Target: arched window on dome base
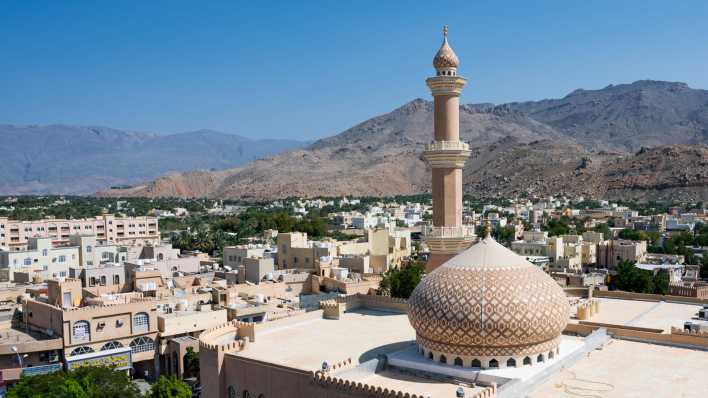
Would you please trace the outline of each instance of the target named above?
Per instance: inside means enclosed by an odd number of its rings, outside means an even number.
[[[462,367],[463,365],[463,361],[460,357],[456,357],[454,361],[454,365]]]
[[[553,359],[555,354],[554,353],[553,351],[550,351],[548,355],[549,360],[550,359]]]
[[[529,365],[533,364],[531,362],[531,358],[527,356],[528,357],[525,357],[523,361],[523,365]]]
[[[506,363],[507,367],[516,367],[516,360],[513,358],[509,358]]]
[[[541,363],[544,362],[544,358],[543,354],[539,354],[537,358],[537,362]]]
[[[428,358],[431,360],[435,359],[434,358],[434,356],[431,350],[428,354]]]
[[[445,355],[440,355],[439,362],[445,364],[447,363],[447,360]]]
[[[473,359],[471,363],[471,367],[476,368],[481,368],[481,364],[480,360],[476,359]]]
[[[495,359],[493,359],[489,361],[489,368],[498,368],[499,366],[499,362]]]

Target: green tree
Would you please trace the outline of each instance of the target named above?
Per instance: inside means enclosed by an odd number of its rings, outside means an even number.
[[[84,366],[71,372],[59,372],[22,378],[17,384],[8,391],[7,398],[39,398],[43,397],[74,398],[140,398],[140,392],[125,372],[117,371],[107,367]]]
[[[185,373],[190,376],[195,377],[199,375],[200,369],[199,354],[192,349],[192,347],[188,347],[186,351],[187,351],[184,357],[184,365]]]
[[[422,278],[424,271],[423,266],[417,263],[414,263],[404,268],[391,269],[385,273],[380,283],[379,290],[380,293],[400,298],[409,298],[411,294]]]
[[[156,383],[151,386],[150,391],[146,394],[146,398],[192,398],[192,392],[189,386],[184,382],[173,376],[161,376]]]

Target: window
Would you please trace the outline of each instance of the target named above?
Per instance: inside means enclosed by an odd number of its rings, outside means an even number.
[[[106,284],[106,276],[104,275],[103,274],[100,278],[100,284],[101,286],[105,286]]]
[[[490,359],[489,366],[491,368],[498,368],[499,366],[499,364],[497,360],[496,359],[492,359],[491,361]]]
[[[457,366],[463,366],[463,361],[460,357],[456,357],[454,361],[454,365]]]
[[[513,358],[509,358],[507,361],[507,367],[516,367],[516,360]]]
[[[60,255],[58,258],[58,262],[62,263],[65,262],[66,262],[66,256],[64,255]]]
[[[149,318],[148,314],[144,312],[140,312],[135,314],[133,318],[133,324],[134,332],[144,332],[149,330]]]
[[[161,261],[164,259],[164,255],[163,253],[159,253],[158,256],[158,260]]]
[[[73,326],[72,333],[74,339],[79,340],[86,340],[90,339],[90,325],[88,321],[76,321]]]
[[[32,264],[32,259],[28,257],[26,258],[25,258],[23,263],[25,267],[26,266],[31,266]]]
[[[91,247],[93,246],[89,245],[86,248],[86,252],[89,253],[91,253],[93,248]]]
[[[117,274],[113,276],[113,284],[120,284],[120,276]]]
[[[89,280],[89,286],[91,287],[96,285],[96,278],[94,277],[90,277]]]
[[[480,368],[481,367],[481,363],[480,360],[476,359],[473,359],[471,363],[471,366],[476,368]]]
[[[89,353],[93,353],[94,351],[91,347],[85,346],[80,346],[82,347],[78,347],[73,350],[70,355],[71,356],[79,355]]]
[[[230,385],[228,388],[228,398],[236,398],[236,390],[234,386]]]
[[[42,255],[46,257],[47,255],[48,257],[48,249],[43,249],[42,251]]]
[[[109,350],[118,348],[122,348],[123,346],[120,342],[116,341],[112,341],[103,345],[100,350],[101,351]]]
[[[154,351],[155,347],[154,342],[151,338],[145,336],[141,336],[133,340],[130,344],[131,349],[134,354],[144,352]]]

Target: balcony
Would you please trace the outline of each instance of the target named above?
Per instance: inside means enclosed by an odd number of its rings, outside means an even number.
[[[425,149],[427,151],[443,151],[447,150],[462,151],[468,151],[470,146],[466,143],[461,141],[434,141],[427,145]]]
[[[463,225],[452,227],[443,227],[427,226],[423,231],[425,239],[431,253],[452,254],[458,253],[470,246],[475,237],[474,225]]]
[[[451,227],[438,227],[429,225],[424,228],[424,233],[425,237],[448,238],[471,237],[475,236],[475,229],[474,225],[466,225]]]
[[[423,157],[428,164],[433,168],[463,168],[465,162],[470,155],[469,145],[461,141],[434,141],[425,147],[426,149],[423,153]]]

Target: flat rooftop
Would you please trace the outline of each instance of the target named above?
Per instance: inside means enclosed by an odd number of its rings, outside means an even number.
[[[530,398],[566,398],[589,397],[616,398],[643,397],[669,397],[698,398],[706,397],[708,389],[708,378],[705,373],[708,368],[708,352],[695,350],[612,339],[603,349],[592,351],[588,355],[569,367],[561,370],[553,375],[530,394]]]
[[[597,298],[600,302],[600,308],[599,312],[587,321],[593,322],[604,323],[650,328],[663,329],[665,333],[670,333],[671,327],[683,328],[684,322],[693,318],[701,307],[700,305],[664,302],[657,302],[601,298]],[[577,323],[577,320],[571,318],[571,322]]]
[[[290,323],[257,331],[255,342],[248,345],[246,350],[231,354],[314,372],[320,369],[323,362],[331,364],[351,358],[354,365],[376,358],[378,354],[396,351],[406,347],[415,337],[415,332],[410,325],[406,314],[366,309],[359,309],[346,313],[338,320],[330,320],[321,318],[307,319],[297,323]]]

